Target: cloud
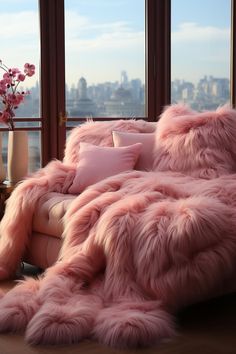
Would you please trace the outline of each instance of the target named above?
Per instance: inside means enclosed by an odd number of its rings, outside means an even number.
[[[1,22],[0,31],[1,42],[0,55],[0,59],[9,67],[18,67],[22,69],[25,62],[30,62],[36,64],[36,75],[27,80],[27,86],[32,86],[39,77],[39,65],[40,51],[39,28],[39,17],[37,11],[21,11],[17,12],[0,12],[0,24]]]
[[[33,37],[38,36],[39,32],[39,17],[37,11],[21,11],[23,12],[11,13],[0,13],[0,24],[1,22],[0,31],[0,36],[4,41],[7,39],[12,39],[16,40],[20,37],[23,41],[25,37]]]
[[[134,77],[138,77],[142,76],[144,65],[145,39],[145,35],[144,31],[135,29],[132,23],[125,21],[109,21],[100,20],[92,21],[89,16],[83,16],[79,13],[74,11],[66,11],[66,57],[67,69],[67,80],[78,72],[83,72],[87,75],[91,74],[91,80],[95,81],[95,74],[100,76],[98,80],[103,81],[107,79],[111,80],[110,74],[119,75],[120,70],[125,68]],[[40,43],[39,36],[39,19],[37,11],[21,11],[17,12],[0,12],[0,35],[2,39],[1,44],[0,57],[8,66],[22,66],[26,60],[33,63],[38,67]],[[15,61],[17,57],[17,64]]]
[[[105,50],[118,49],[121,53],[124,49],[129,51],[135,48],[140,47],[142,55],[144,48],[143,44],[144,42],[144,37],[142,32],[134,33],[125,33],[125,37],[123,32],[115,32],[111,33],[105,33],[90,39],[82,39],[76,38],[67,40],[66,45],[67,50],[71,50],[73,52],[97,51]]]
[[[73,51],[83,51],[94,50],[119,49],[120,51],[139,47],[144,52],[144,37],[145,39],[144,31],[135,31],[128,22],[122,21],[95,23],[90,21],[90,19],[84,16],[80,16],[78,13],[67,11],[66,14],[66,48]]]
[[[177,30],[172,31],[172,39],[173,43],[179,43],[184,42],[182,43],[193,42],[202,42],[213,41],[217,42],[222,41],[229,41],[230,35],[230,28],[220,28],[212,26],[201,26],[196,23],[192,22],[184,22],[186,23],[182,23],[178,26]]]
[[[144,31],[135,31],[128,22],[123,21],[105,22],[93,22],[89,17],[83,16],[73,11],[66,11],[66,41],[67,49],[74,51],[102,50],[114,48],[121,50],[130,48],[130,50],[139,47],[143,52],[144,48]],[[30,52],[30,45],[35,46],[35,42],[39,40],[39,22],[38,13],[35,11],[20,11],[22,12],[10,13],[0,13],[0,37],[2,38],[1,49],[9,47],[9,41],[11,41],[10,45],[12,48],[12,44],[16,48],[25,46]]]
[[[77,81],[80,76],[85,76],[88,82],[93,83],[108,81],[114,81],[118,79],[121,71],[125,68],[132,78],[139,77],[144,80],[144,64],[145,42],[145,35],[144,31],[137,30],[133,28],[132,24],[127,21],[99,22],[91,21],[89,17],[81,16],[77,12],[66,11],[66,61],[67,65],[66,76],[67,83]]]

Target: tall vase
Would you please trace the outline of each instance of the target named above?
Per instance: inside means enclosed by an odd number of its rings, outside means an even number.
[[[6,173],[5,168],[3,163],[2,154],[2,132],[0,132],[0,183],[4,181],[6,177]]]
[[[8,175],[8,179],[11,183],[15,183],[21,181],[28,173],[28,135],[26,131],[22,131],[9,131],[8,142],[8,161],[7,165]]]

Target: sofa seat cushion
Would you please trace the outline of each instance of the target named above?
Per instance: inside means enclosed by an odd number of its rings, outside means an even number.
[[[33,217],[33,231],[59,238],[61,237],[63,230],[63,224],[62,219],[70,204],[75,198],[75,196],[68,194],[63,194],[54,192],[50,192],[45,194],[38,200]]]

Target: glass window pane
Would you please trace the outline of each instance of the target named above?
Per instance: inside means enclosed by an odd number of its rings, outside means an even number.
[[[25,129],[29,128],[33,128],[35,127],[40,128],[41,126],[41,122],[35,121],[37,122],[33,121],[19,122],[18,123],[17,119],[14,120],[15,128],[25,128]],[[7,126],[2,123],[0,123],[0,128],[7,128],[5,127]]]
[[[27,62],[36,66],[36,71],[35,75],[31,77],[27,77],[18,87],[20,91],[30,90],[30,95],[26,97],[25,102],[15,111],[16,117],[30,118],[32,117],[40,117],[39,106],[39,72],[40,50],[40,40],[39,19],[38,0],[7,0],[9,1],[0,0],[0,21],[1,25],[0,27],[1,49],[0,60],[9,68],[18,68],[23,71],[24,65]],[[1,69],[0,76],[2,78],[3,71]]]
[[[145,115],[145,0],[124,0],[120,1],[102,0],[65,0],[65,31],[66,37],[65,41],[66,55],[66,109],[69,117],[133,117]]]
[[[172,11],[171,56],[171,98],[172,102],[183,102],[198,110],[213,109],[229,101],[230,97],[230,32],[231,10],[231,0],[206,0],[202,1],[188,0],[172,0]]]
[[[29,164],[28,169],[29,167],[29,173],[31,173],[38,170],[41,166],[41,132],[39,131],[28,131],[28,135],[29,141],[28,139],[29,149]]]
[[[18,128],[26,128],[24,129],[31,128],[40,128],[41,126],[41,122],[33,121],[21,122],[17,122],[16,120],[15,125],[15,127]]]

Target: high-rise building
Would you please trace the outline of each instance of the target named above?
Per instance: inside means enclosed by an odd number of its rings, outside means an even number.
[[[121,82],[120,80],[121,85],[123,88],[127,88],[128,86],[128,78],[127,73],[124,69],[121,73]]]

